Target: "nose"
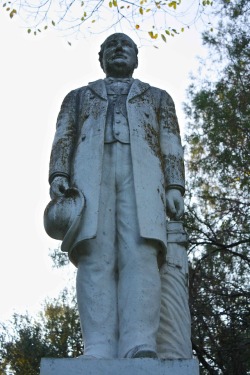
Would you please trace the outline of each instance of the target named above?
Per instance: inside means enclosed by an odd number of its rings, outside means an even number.
[[[123,46],[122,42],[117,42],[116,48],[116,52],[118,49],[118,51],[123,50]]]

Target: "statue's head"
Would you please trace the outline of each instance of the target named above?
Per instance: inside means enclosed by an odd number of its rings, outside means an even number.
[[[107,77],[109,76],[116,77],[131,77],[135,68],[137,68],[138,64],[138,49],[136,45],[132,39],[128,36],[122,33],[116,33],[109,36],[104,42],[101,46],[99,54],[99,59],[101,66]]]

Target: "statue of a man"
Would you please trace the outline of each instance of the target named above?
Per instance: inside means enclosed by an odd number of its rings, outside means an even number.
[[[75,188],[83,194],[85,199],[85,206],[79,217],[72,233],[67,233],[67,241],[62,243],[62,249],[68,251],[70,259],[77,267],[77,298],[84,341],[84,355],[96,358],[120,358],[157,357],[156,336],[159,324],[161,291],[158,261],[159,257],[166,251],[166,213],[177,221],[183,214],[184,177],[183,154],[174,103],[168,93],[131,77],[138,64],[138,49],[134,42],[125,34],[117,33],[108,37],[101,46],[99,60],[106,77],[69,93],[64,100],[58,118],[57,127],[51,155],[49,179],[51,186],[51,197],[55,199],[65,195],[69,188]]]

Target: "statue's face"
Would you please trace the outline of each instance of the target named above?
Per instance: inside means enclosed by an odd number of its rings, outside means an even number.
[[[137,59],[137,53],[133,41],[129,37],[124,34],[114,34],[108,38],[105,42],[103,53],[102,65],[103,69],[107,76],[118,77],[131,77],[135,68],[136,68],[138,64]]]

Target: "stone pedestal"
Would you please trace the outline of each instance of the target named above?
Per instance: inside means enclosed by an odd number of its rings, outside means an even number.
[[[146,359],[101,359],[97,360],[81,358],[69,359],[59,359],[43,358],[41,361],[41,366],[40,375],[199,375],[199,368],[198,361],[194,359],[186,360],[168,360]]]

